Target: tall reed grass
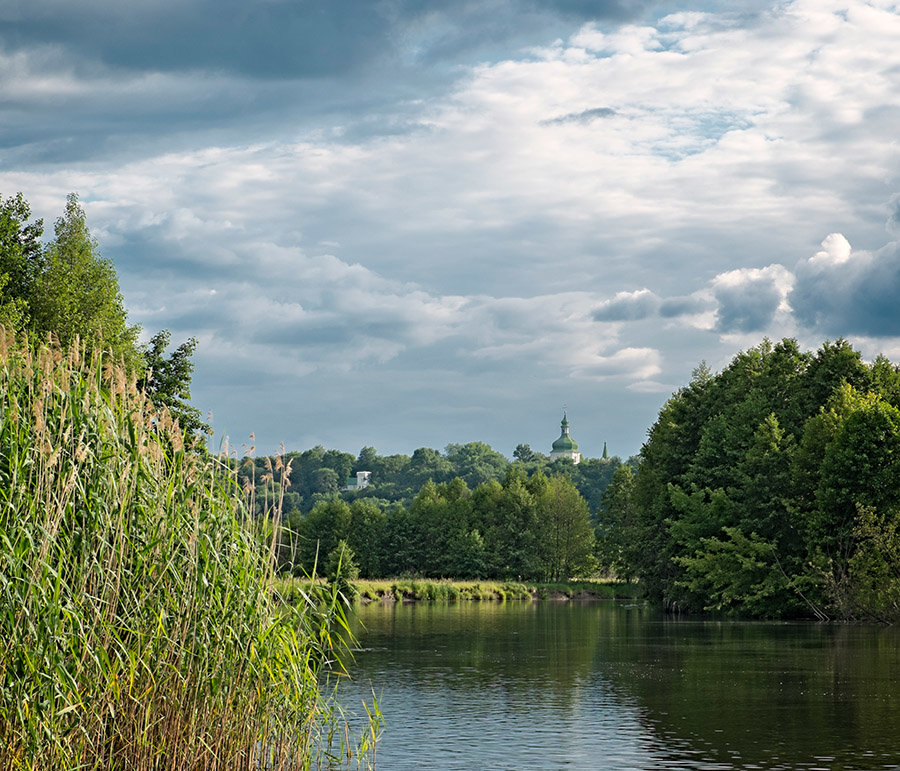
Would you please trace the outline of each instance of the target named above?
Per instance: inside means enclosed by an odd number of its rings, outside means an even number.
[[[0,328],[0,769],[103,769],[208,771],[313,768],[338,762],[347,742],[324,679],[340,666],[334,642],[343,619],[339,598],[310,592],[297,604],[282,603],[272,587],[275,543],[261,537],[259,526],[247,516],[235,478],[226,462],[185,447],[177,424],[164,412],[157,412],[120,369],[84,357],[81,349],[32,348]]]

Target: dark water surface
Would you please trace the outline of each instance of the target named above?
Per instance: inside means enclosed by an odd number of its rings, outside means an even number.
[[[647,607],[612,603],[544,602],[369,605],[358,610],[358,648],[343,699],[350,709],[374,689],[387,724],[375,758],[378,771],[508,769],[542,771],[557,769],[900,769],[900,632],[876,627],[708,621],[667,618]]]

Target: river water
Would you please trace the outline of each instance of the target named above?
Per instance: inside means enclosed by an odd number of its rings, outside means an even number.
[[[386,724],[375,755],[378,771],[427,770],[432,771],[610,769],[900,769],[900,633],[892,628],[796,623],[727,622],[666,617],[643,604],[538,602],[370,605],[360,608],[354,624],[359,643],[341,699],[350,709],[374,691]]]

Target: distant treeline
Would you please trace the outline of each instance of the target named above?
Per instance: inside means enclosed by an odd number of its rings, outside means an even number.
[[[483,483],[472,492],[461,477],[445,483],[426,482],[408,509],[398,505],[386,512],[371,499],[360,498],[350,503],[337,498],[317,505],[308,516],[289,520],[282,536],[282,557],[284,565],[310,573],[316,565],[319,572],[331,573],[335,552],[347,550],[344,559],[353,561],[353,568],[363,578],[410,575],[432,578],[451,577],[556,581],[591,575],[596,571],[594,527],[585,501],[566,475],[547,477],[541,471],[529,478],[521,471],[511,470],[502,484],[493,480]]]
[[[794,340],[786,339],[774,345],[768,341],[739,355],[718,375],[700,366],[689,384],[674,394],[662,409],[639,456],[637,471],[620,465],[606,494],[599,532],[598,552],[619,575],[640,578],[651,598],[672,609],[725,611],[733,614],[767,617],[808,615],[890,621],[900,617],[900,369],[882,356],[867,364],[845,340],[825,344],[815,352],[802,352]]]
[[[254,486],[256,512],[261,515],[274,494],[283,500],[283,514],[289,518],[297,512],[308,515],[317,504],[339,497],[350,502],[361,497],[371,499],[382,508],[389,509],[398,504],[408,508],[427,482],[444,483],[459,478],[472,490],[488,481],[503,481],[512,469],[530,476],[541,470],[547,477],[563,473],[570,478],[593,513],[601,506],[603,494],[615,470],[622,462],[618,457],[582,460],[577,466],[567,459],[552,460],[524,444],[517,445],[512,462],[485,443],[476,441],[465,444],[449,444],[443,453],[431,448],[419,448],[410,454],[379,455],[374,447],[365,447],[356,455],[318,446],[302,452],[289,452],[277,459],[272,457],[244,458],[239,464],[238,472],[245,489]],[[371,485],[359,490],[343,490],[358,471],[371,471]],[[290,464],[289,474],[285,475],[279,469]],[[281,480],[290,481],[282,490]]]
[[[623,465],[619,458],[586,459],[577,465],[566,459],[553,460],[519,444],[512,462],[482,442],[448,445],[444,453],[424,447],[409,455],[380,456],[371,446],[354,455],[320,447],[275,458],[247,458],[239,464],[238,475],[258,515],[279,507],[283,527],[282,556],[284,568],[299,572],[324,571],[329,556],[343,540],[363,578],[410,574],[431,577],[558,580],[596,572],[595,513],[617,468]],[[356,471],[371,471],[370,485],[358,490],[340,490]]]

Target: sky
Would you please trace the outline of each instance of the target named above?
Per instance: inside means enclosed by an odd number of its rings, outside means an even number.
[[[548,454],[565,408],[584,457],[636,454],[664,403],[702,361],[715,371],[764,338],[794,337],[808,350],[843,335],[867,357],[900,355],[900,3],[883,0],[807,0],[669,3],[635,0],[93,0],[9,0],[0,4],[0,196],[22,192],[49,236],[70,192],[77,192],[103,256],[114,262],[131,323],[141,324],[144,341],[159,329],[171,330],[173,342],[198,339],[191,399],[238,455],[323,446],[356,454],[365,445],[387,454],[482,440],[509,457],[519,442]]]

